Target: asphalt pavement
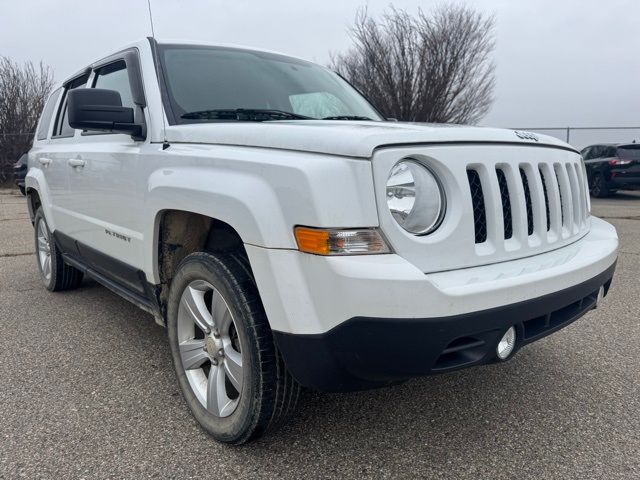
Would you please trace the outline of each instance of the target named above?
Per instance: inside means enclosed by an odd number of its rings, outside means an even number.
[[[235,478],[412,478],[491,479],[558,478],[631,479],[640,477],[640,193],[628,193],[593,203],[593,212],[616,225],[621,239],[620,256],[612,290],[601,307],[563,330],[520,351],[510,362],[415,380],[399,386],[354,394],[305,393],[293,420],[279,432],[241,448],[217,444],[200,429],[184,404],[174,377],[165,331],[150,316],[91,280],[75,291],[51,294],[43,288],[38,277],[33,244],[33,233],[24,198],[14,191],[0,190],[0,478]]]

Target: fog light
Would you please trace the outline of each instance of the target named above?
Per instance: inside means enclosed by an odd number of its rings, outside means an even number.
[[[514,327],[512,325],[506,332],[502,337],[499,342],[496,349],[497,356],[502,360],[507,359],[511,354],[515,346],[516,338],[516,332]]]

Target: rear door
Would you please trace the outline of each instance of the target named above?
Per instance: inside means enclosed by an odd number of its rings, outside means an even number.
[[[78,132],[77,142],[78,156],[82,164],[68,169],[69,187],[72,196],[78,199],[73,206],[74,215],[80,220],[72,234],[78,245],[82,259],[99,272],[136,291],[141,291],[139,271],[142,267],[143,252],[142,213],[144,194],[142,186],[137,182],[141,148],[145,142],[132,139],[130,135],[105,132]],[[94,65],[89,87],[119,91],[123,106],[135,108],[137,120],[144,117],[139,97],[134,100],[131,84],[139,79],[139,75],[132,79],[131,68],[138,68],[137,62],[132,61],[133,52],[125,52]],[[141,94],[138,86],[137,97]]]
[[[28,167],[41,171],[41,179],[44,179],[44,184],[40,185],[42,201],[45,202],[45,214],[50,225],[55,228],[55,220],[51,206],[54,202],[54,193],[57,194],[65,188],[65,171],[54,167],[52,159],[51,150],[50,131],[53,118],[62,92],[62,88],[57,88],[49,97],[45,105],[40,118],[33,145],[29,152],[29,163]]]
[[[599,161],[597,158],[603,147],[599,145],[592,145],[592,146],[585,148],[581,153],[583,157],[585,167],[587,174],[589,184],[590,186],[595,172],[599,171]]]

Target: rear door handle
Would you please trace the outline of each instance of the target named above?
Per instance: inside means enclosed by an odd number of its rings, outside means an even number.
[[[50,165],[52,161],[51,159],[43,157],[40,157],[38,160],[41,165],[46,166]]]
[[[85,165],[85,161],[81,159],[75,158],[77,159],[68,159],[68,165],[72,166],[73,167],[84,167]]]

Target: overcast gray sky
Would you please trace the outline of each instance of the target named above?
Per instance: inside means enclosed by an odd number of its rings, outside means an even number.
[[[621,125],[640,126],[640,0],[476,0],[465,3],[496,17],[496,49],[494,54],[497,81],[494,106],[481,124],[510,127]],[[156,37],[161,38],[183,38],[246,45],[275,50],[327,64],[330,52],[347,49],[351,42],[347,31],[359,7],[367,4],[372,15],[378,14],[391,4],[415,12],[419,7],[428,10],[437,1],[423,0],[152,0]],[[86,64],[133,40],[150,35],[146,0],[79,1],[75,0],[0,0],[0,54],[19,60],[43,61],[54,68],[57,80],[61,80]]]

